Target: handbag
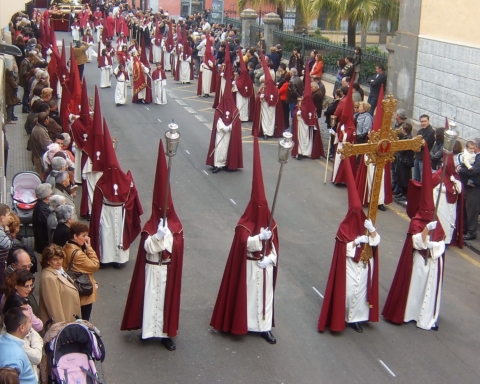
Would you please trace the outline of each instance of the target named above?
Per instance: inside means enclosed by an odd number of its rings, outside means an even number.
[[[80,296],[90,296],[93,292],[93,285],[89,277],[86,273],[74,271],[72,269],[74,258],[78,250],[75,250],[72,254],[72,258],[69,264],[66,272],[71,279],[72,279],[74,284],[77,289]]]

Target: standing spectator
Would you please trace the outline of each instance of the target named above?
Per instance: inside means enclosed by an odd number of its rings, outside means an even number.
[[[34,54],[31,52],[27,52],[25,59],[21,63],[19,69],[19,84],[24,90],[22,101],[22,113],[30,113],[29,101],[29,97],[28,80],[27,78],[29,73],[33,66]]]
[[[0,203],[0,301],[3,295],[3,287],[6,277],[6,266],[9,251],[13,244],[13,240],[9,233],[8,229],[8,225],[10,221],[10,210],[8,206],[4,203]]]
[[[4,314],[4,321],[6,333],[0,336],[0,350],[4,351],[0,355],[0,367],[10,367],[16,369],[19,373],[20,382],[23,384],[39,384],[36,378],[26,354],[22,347],[24,343],[23,340],[30,331],[32,326],[30,317],[26,309],[20,308],[12,308]]]
[[[304,62],[300,52],[299,53],[299,48],[295,47],[289,61],[289,66],[288,66],[290,70],[294,68],[296,69],[298,74],[301,75],[303,72],[304,66]]]
[[[61,205],[65,205],[66,201],[64,196],[57,195],[53,195],[50,199],[49,203],[51,212],[47,219],[47,223],[48,231],[50,238],[50,244],[52,239],[53,233],[57,227],[58,226],[58,222],[56,213],[56,209]]]
[[[366,143],[368,139],[368,135],[372,128],[373,124],[373,120],[372,116],[368,113],[370,109],[370,105],[366,102],[358,102],[358,114],[356,117],[356,143],[359,144]]]
[[[370,112],[373,117],[375,110],[377,106],[378,98],[381,86],[386,86],[386,81],[387,77],[385,73],[384,65],[380,64],[376,66],[376,75],[370,78],[368,81],[370,85],[370,94],[368,98],[368,102],[371,106]]]
[[[49,117],[48,112],[40,112],[37,117],[38,121],[32,130],[29,142],[29,146],[32,152],[32,162],[34,167],[34,171],[41,175],[42,175],[44,171],[43,160],[43,156],[48,149],[48,147],[52,142],[48,134],[47,126],[49,122]]]
[[[430,152],[430,157],[432,169],[434,171],[440,169],[442,166],[443,153],[444,143],[444,134],[445,128],[436,128],[434,133],[435,141],[433,146]]]
[[[49,200],[53,194],[51,186],[47,183],[42,183],[35,189],[35,193],[38,200],[33,210],[32,221],[35,243],[35,251],[41,254],[43,252],[44,248],[48,246],[50,237],[48,231],[47,221],[50,214]]]
[[[413,180],[421,182],[422,180],[423,158],[423,152],[425,149],[429,152],[433,146],[435,139],[435,133],[429,122],[429,116],[423,113],[420,118],[421,129],[417,132],[417,136],[422,136],[425,142],[425,144],[420,151],[415,154],[415,161],[414,165]]]
[[[65,257],[63,264],[64,269],[67,269],[71,263],[72,265],[72,270],[76,272],[80,272],[88,274],[93,286],[93,291],[91,295],[87,296],[80,296],[80,300],[82,319],[89,321],[93,304],[97,299],[97,284],[92,274],[100,268],[100,263],[96,254],[90,243],[90,239],[88,236],[89,226],[80,222],[73,222],[70,227],[70,239],[64,247]]]
[[[344,58],[339,58],[337,61],[337,68],[336,81],[334,85],[333,96],[335,100],[336,97],[336,92],[342,85],[343,73],[343,69],[346,65],[345,60]]]
[[[14,109],[16,105],[21,101],[17,96],[18,86],[12,70],[10,69],[6,69],[5,74],[5,99],[7,118],[7,124],[14,124],[18,119],[14,114]]]
[[[354,103],[359,102],[363,102],[364,100],[364,92],[358,82],[354,82],[353,87],[353,91],[352,95],[353,101]]]
[[[78,67],[80,80],[82,81],[84,68],[84,64],[88,62],[88,58],[86,52],[89,48],[89,46],[87,42],[82,42],[78,41],[77,40],[76,45],[73,49],[74,56]]]
[[[282,107],[284,120],[284,126],[285,130],[289,130],[290,129],[289,114],[289,105],[287,101],[287,95],[289,84],[291,78],[291,74],[290,73],[286,73],[283,80],[283,83],[279,89],[279,94],[280,102],[282,103]]]
[[[470,169],[463,163],[457,166],[457,171],[460,175],[463,184],[465,188],[464,225],[464,240],[473,240],[477,238],[478,219],[480,204],[480,138],[474,139],[475,145],[474,150],[475,156],[475,160]]]
[[[361,68],[362,51],[360,47],[357,46],[354,51],[353,62],[352,62],[354,69],[354,74],[355,78],[354,81],[357,82],[358,82],[360,74]]]
[[[318,82],[314,81],[312,81],[310,85],[312,94],[312,98],[316,108],[317,116],[319,119],[322,115],[324,98],[325,96],[325,92],[321,90]]]
[[[316,54],[314,62],[311,69],[310,76],[313,80],[317,81],[321,79],[323,73],[324,65],[323,58],[322,54],[317,53],[319,54]]]
[[[290,72],[292,77],[289,83],[287,94],[287,101],[289,105],[290,111],[290,116],[293,120],[293,113],[298,101],[303,95],[304,88],[302,80],[298,76],[298,70],[295,68],[291,68]]]
[[[397,201],[406,201],[407,197],[408,187],[409,181],[412,175],[412,170],[414,163],[414,152],[410,150],[400,151],[395,154],[395,161],[391,164],[394,168],[396,176],[396,181],[395,188],[393,191],[394,196]],[[404,140],[411,139],[412,125],[409,123],[404,123],[401,129],[402,131],[402,138],[399,140]]]
[[[273,68],[275,72],[276,73],[279,67],[281,61],[281,57],[277,52],[277,48],[275,47],[271,47],[270,50],[270,54],[267,55],[267,57],[269,57],[270,62],[273,63]]]
[[[54,214],[57,219],[58,224],[53,233],[52,242],[53,243],[62,247],[64,247],[70,238],[70,228],[71,224],[75,221],[75,210],[73,206],[67,205],[61,205],[56,208]]]
[[[68,172],[64,171],[59,171],[55,177],[55,185],[53,189],[53,193],[64,197],[67,205],[75,207],[74,199],[76,196],[76,188],[70,186],[70,178]]]

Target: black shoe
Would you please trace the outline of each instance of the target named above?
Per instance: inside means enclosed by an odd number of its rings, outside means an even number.
[[[431,327],[431,330],[436,331],[440,330],[439,329],[438,325],[435,325]]]
[[[30,110],[24,109],[22,109],[22,113],[28,113],[26,114],[30,113]]]
[[[332,155],[331,153],[328,157],[329,159],[333,159],[334,157],[333,153]]]
[[[230,169],[228,166],[224,166],[222,169],[228,172],[232,172],[236,171],[234,169]]]
[[[355,331],[359,333],[363,333],[363,329],[360,324],[361,323],[356,322],[354,323],[348,323],[349,326]]]
[[[303,156],[300,154],[297,155],[297,160],[302,160]]]
[[[276,338],[272,335],[271,331],[267,331],[265,332],[261,332],[260,336],[266,340],[269,344],[276,344]]]
[[[168,351],[172,351],[176,350],[176,346],[172,339],[170,338],[162,338],[161,342],[165,347]]]
[[[144,99],[141,99],[141,103],[143,104],[147,104],[146,103]]]
[[[113,263],[113,267],[116,269],[120,269],[121,268],[121,264],[119,263],[115,263],[117,262]]]
[[[401,195],[397,197],[394,198],[399,202],[405,202],[407,199],[405,195]]]
[[[11,120],[16,121],[18,120],[18,117],[14,116],[12,116]]]
[[[219,173],[217,172],[221,171],[222,168],[218,167],[214,167],[212,171],[212,173]]]
[[[469,233],[467,233],[464,237],[463,239],[466,240],[472,240],[476,239],[476,235]]]
[[[264,140],[268,140],[268,136],[266,135],[263,136]]]
[[[380,205],[378,205],[378,209],[382,211],[386,211],[386,207],[382,204]]]

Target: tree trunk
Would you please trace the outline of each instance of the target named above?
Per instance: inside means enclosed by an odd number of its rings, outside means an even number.
[[[307,36],[308,34],[308,27],[302,11],[302,10],[297,7],[295,15],[295,20],[294,33],[297,34],[302,34],[303,32],[304,27],[306,31]]]
[[[348,44],[349,47],[355,47],[356,41],[356,21],[353,21],[349,19],[348,22],[348,28],[347,32]]]
[[[283,6],[277,6],[277,10],[276,8],[277,13],[281,19],[282,21],[282,22],[279,27],[279,30],[282,31],[283,31],[283,22],[285,14]]]

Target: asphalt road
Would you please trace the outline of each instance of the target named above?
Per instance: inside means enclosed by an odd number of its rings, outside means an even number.
[[[250,197],[252,168],[252,139],[249,124],[244,124],[243,133],[244,169],[233,173],[221,172],[213,175],[205,163],[213,118],[212,99],[196,97],[196,80],[190,85],[178,85],[168,73],[168,106],[128,104],[117,108],[114,103],[114,78],[111,89],[100,89],[102,112],[108,123],[112,136],[118,138],[117,156],[124,171],[131,169],[144,207],[143,223],[149,219],[158,144],[173,118],[179,126],[181,140],[178,152],[174,158],[171,181],[174,204],[184,227],[185,247],[179,336],[175,340],[177,350],[169,353],[158,340],[140,341],[140,331],[120,332],[120,325],[138,246],[138,240],[130,248],[130,261],[123,269],[104,268],[95,274],[100,286],[98,301],[94,305],[92,320],[102,332],[107,348],[107,358],[102,368],[108,384],[170,382],[231,383],[478,383],[480,379],[479,339],[478,332],[480,277],[480,257],[468,250],[451,249],[447,251],[439,332],[418,330],[413,323],[395,326],[383,321],[365,326],[363,335],[347,329],[341,334],[317,333],[316,326],[331,262],[336,230],[346,213],[347,189],[323,183],[325,160],[291,160],[285,167],[275,214],[280,238],[279,271],[275,303],[276,345],[270,345],[255,334],[238,337],[215,332],[208,326],[236,225]],[[383,307],[404,241],[408,222],[402,207],[392,205],[378,215],[377,228],[382,237],[380,248],[380,302]],[[279,168],[276,140],[262,141],[260,145],[266,193],[271,205]],[[101,74],[93,61],[85,67],[90,97]]]

